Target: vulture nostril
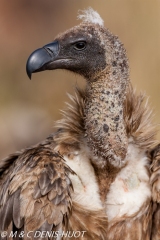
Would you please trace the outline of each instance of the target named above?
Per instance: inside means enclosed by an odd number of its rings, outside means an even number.
[[[57,55],[59,51],[59,45],[58,41],[54,41],[54,42],[48,44],[44,46],[43,47],[51,58],[55,58]]]
[[[46,47],[43,48],[48,52],[48,54],[52,57],[53,56],[53,52],[50,48]]]

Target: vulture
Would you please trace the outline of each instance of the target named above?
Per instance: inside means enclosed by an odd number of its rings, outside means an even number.
[[[79,25],[72,28],[57,36],[54,41],[36,50],[29,56],[26,67],[27,73],[30,79],[33,73],[46,70],[65,69],[83,76],[86,81],[86,86],[84,90],[76,88],[74,96],[69,95],[70,101],[63,113],[62,119],[56,122],[55,126],[56,130],[44,141],[15,153],[0,161],[0,239],[49,239],[112,240],[160,240],[160,147],[156,139],[156,127],[152,122],[152,113],[143,93],[137,94],[130,82],[128,61],[125,48],[117,36],[113,35],[104,25],[103,21],[98,13],[90,8],[79,12],[78,18],[82,21]]]

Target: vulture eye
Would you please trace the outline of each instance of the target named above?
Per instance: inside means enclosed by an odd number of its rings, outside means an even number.
[[[86,42],[82,41],[78,42],[74,44],[74,49],[79,50],[77,51],[84,50],[86,47]]]

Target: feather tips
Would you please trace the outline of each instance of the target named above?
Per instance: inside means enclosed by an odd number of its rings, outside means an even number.
[[[80,10],[78,14],[78,17],[77,18],[81,20],[85,23],[97,24],[101,26],[105,25],[104,24],[104,21],[102,19],[99,14],[90,7],[88,9],[84,10]]]
[[[135,91],[132,87],[131,84],[128,89],[127,96],[124,106],[124,117],[126,128],[126,132],[127,130],[128,137],[132,137],[135,143],[140,147],[147,150],[153,148],[157,143],[155,139],[156,131],[156,127],[152,122],[153,114],[148,105],[148,99],[145,103],[145,95],[141,93],[141,94],[137,95]]]

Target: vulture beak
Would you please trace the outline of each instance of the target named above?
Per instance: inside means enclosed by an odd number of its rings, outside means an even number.
[[[54,42],[48,44],[43,47],[36,50],[29,56],[26,66],[26,71],[29,78],[31,79],[32,72],[33,73],[43,71],[48,69],[49,71],[49,63],[53,63],[57,56],[59,52],[59,45],[58,41],[54,41]],[[52,68],[53,70],[53,65]]]

